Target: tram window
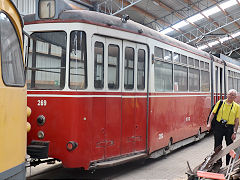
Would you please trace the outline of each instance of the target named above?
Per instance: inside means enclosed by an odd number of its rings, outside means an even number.
[[[155,57],[163,59],[163,49],[155,46],[154,49],[154,55]]]
[[[233,89],[237,90],[237,84],[238,82],[236,78],[233,78]]]
[[[209,72],[205,71],[201,71],[201,91],[206,92],[210,91],[210,79]]]
[[[140,90],[144,90],[145,88],[145,50],[141,49],[138,50],[138,55],[137,70],[137,88]]]
[[[1,59],[2,65],[1,63],[2,69],[2,77],[5,84],[9,86],[23,86],[26,84],[25,83],[22,54],[20,43],[16,32],[13,25],[10,20],[4,13],[0,13],[0,26],[3,28],[0,28],[1,42]]]
[[[125,62],[124,75],[124,88],[127,89],[133,89],[134,87],[134,48],[128,47],[127,47],[125,49],[125,60],[124,64]]]
[[[118,89],[119,87],[119,46],[111,44],[108,47],[108,88],[111,89]]]
[[[180,62],[180,54],[176,53],[175,52],[173,58],[174,62]]]
[[[240,92],[240,79],[237,80],[238,82],[237,88],[238,86],[237,91]]]
[[[237,78],[240,78],[240,74],[238,72],[237,74]]]
[[[186,64],[187,64],[187,56],[181,55],[181,63]]]
[[[188,89],[188,78],[187,67],[180,66],[178,65],[174,65],[174,90],[177,91],[187,91]]]
[[[231,89],[233,89],[233,79],[234,78],[230,77],[228,79],[228,87],[229,91]]]
[[[69,69],[70,67],[69,74],[69,87],[72,89],[79,90],[88,88],[87,87],[87,61],[86,42],[86,36],[85,32],[79,31],[72,31],[70,35],[70,62]]]
[[[189,68],[189,91],[199,91],[200,89],[200,71],[196,69]]]
[[[173,87],[173,65],[169,63],[158,61],[156,61],[154,65],[154,69],[155,85],[155,90],[159,92],[161,92],[172,91]]]
[[[194,67],[198,68],[199,66],[199,60],[195,59],[194,62]]]
[[[203,69],[204,69],[204,62],[202,61],[200,61],[200,68]]]
[[[94,87],[96,88],[100,88],[100,89],[104,87],[104,44],[101,42],[95,42],[94,53]]]
[[[29,66],[27,74],[27,81],[28,89],[63,89],[65,85],[66,58],[66,32],[36,32],[31,35],[30,48],[28,66]]]
[[[205,62],[204,64],[204,68],[207,70],[209,70],[209,63]]]
[[[164,50],[164,60],[172,61],[172,52],[167,50]]]
[[[189,57],[188,62],[189,65],[194,66],[194,59]]]

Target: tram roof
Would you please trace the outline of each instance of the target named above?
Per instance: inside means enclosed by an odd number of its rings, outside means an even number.
[[[125,31],[132,32],[132,33],[144,35],[176,47],[186,50],[195,54],[198,55],[210,58],[209,54],[194,47],[177,40],[161,33],[150,28],[135,22],[129,19],[126,23],[122,22],[121,18],[93,11],[85,10],[67,10],[60,13],[58,19],[54,19],[38,20],[35,19],[35,14],[28,15],[24,16],[24,21],[26,25],[28,24],[43,23],[72,22],[80,22],[94,24],[111,28],[119,29]],[[214,57],[217,61],[217,59],[221,61],[218,57]]]

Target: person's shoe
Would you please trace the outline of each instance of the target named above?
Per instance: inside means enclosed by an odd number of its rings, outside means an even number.
[[[220,169],[222,166],[222,161],[216,161],[218,162],[214,163],[212,170],[212,172],[216,173],[220,171]]]

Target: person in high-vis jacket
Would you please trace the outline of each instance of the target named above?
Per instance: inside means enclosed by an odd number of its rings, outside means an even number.
[[[226,100],[223,100],[222,106],[220,108],[216,119],[217,121],[214,128],[213,127],[214,139],[214,149],[220,145],[222,145],[222,142],[224,135],[227,146],[231,144],[236,138],[239,123],[240,111],[240,105],[235,102],[234,101],[237,95],[237,91],[234,89],[232,89],[228,91]],[[209,120],[207,126],[208,130],[212,129],[211,128],[211,123],[213,118],[217,111],[220,101],[218,101],[215,106],[209,118]],[[230,156],[229,153],[226,157],[226,165],[228,165],[230,160]],[[217,162],[220,163],[220,167],[222,165],[222,161],[220,160]]]

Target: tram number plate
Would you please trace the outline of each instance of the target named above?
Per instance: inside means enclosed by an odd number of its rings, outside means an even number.
[[[37,106],[46,106],[47,104],[47,100],[37,100]]]

